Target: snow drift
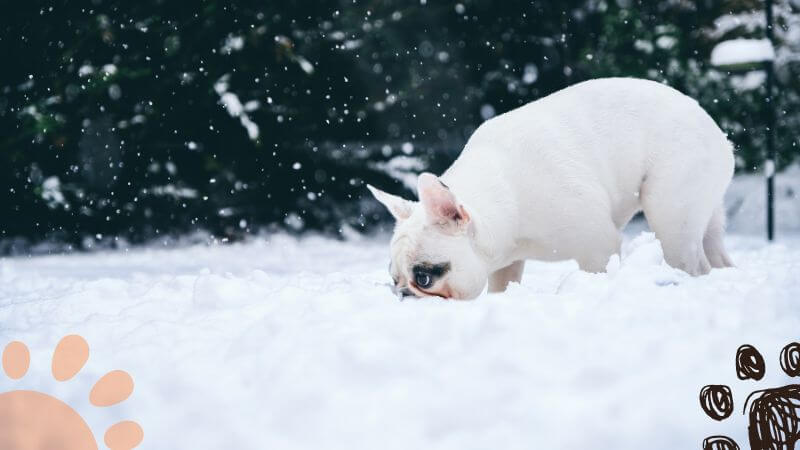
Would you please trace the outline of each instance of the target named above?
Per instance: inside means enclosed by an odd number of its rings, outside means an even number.
[[[13,339],[26,341],[32,352],[32,366],[26,378],[15,382],[0,375],[0,391],[36,388],[66,401],[82,414],[98,437],[107,426],[124,419],[137,420],[145,431],[142,448],[252,449],[367,448],[397,449],[584,448],[651,449],[698,448],[706,436],[725,433],[746,444],[746,419],[738,413],[723,423],[705,417],[696,398],[702,386],[715,382],[732,386],[737,410],[751,390],[788,383],[778,366],[780,348],[799,337],[800,243],[796,238],[769,245],[755,237],[729,236],[728,245],[738,266],[694,279],[665,265],[658,242],[647,232],[626,243],[622,257],[610,260],[608,274],[580,273],[575,263],[528,263],[522,285],[512,285],[508,292],[467,302],[444,301],[432,298],[400,301],[390,293],[386,268],[388,245],[382,240],[343,243],[316,238],[300,240],[281,237],[228,246],[0,259],[0,346]],[[62,336],[73,333],[83,335],[92,347],[88,365],[76,378],[60,384],[48,372],[52,349]],[[127,402],[99,410],[88,403],[88,391],[99,376],[112,369],[125,369],[135,378],[135,391]],[[734,369],[735,348],[744,343],[754,344],[767,359],[767,376],[759,383],[737,381]]]

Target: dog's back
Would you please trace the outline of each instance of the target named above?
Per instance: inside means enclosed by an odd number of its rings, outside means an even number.
[[[694,274],[705,273],[712,266],[729,266],[730,261],[721,242],[724,219],[720,205],[734,168],[732,149],[724,134],[696,101],[667,86],[648,80],[611,78],[583,82],[489,120],[479,127],[470,139],[460,157],[442,178],[479,202],[498,197],[485,194],[487,189],[501,191],[516,210],[515,225],[536,253],[548,253],[550,246],[559,251],[552,259],[575,258],[590,270],[603,270],[609,254],[619,250],[618,232],[638,210],[643,209],[650,225],[662,242],[668,263]]]

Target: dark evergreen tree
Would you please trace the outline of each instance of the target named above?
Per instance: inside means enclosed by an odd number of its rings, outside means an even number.
[[[586,78],[609,75],[640,76],[666,81],[699,99],[736,141],[744,170],[758,166],[762,144],[757,121],[763,95],[757,88],[735,93],[728,75],[708,66],[708,52],[721,37],[713,35],[713,22],[743,2],[648,2],[588,0],[509,2],[468,0],[458,3],[417,0],[351,1],[219,2],[212,0],[193,2],[95,0],[83,2],[63,1],[10,3],[0,18],[0,131],[0,240],[57,241],[88,247],[98,242],[138,241],[200,229],[229,240],[260,229],[317,230],[334,234],[370,228],[388,218],[365,194],[365,181],[407,196],[411,172],[445,169],[481,121]],[[797,62],[788,58],[778,68],[782,85],[780,147],[784,165],[792,159],[796,137],[787,132],[799,122]],[[788,22],[798,19],[797,8],[787,1],[782,3],[785,49],[791,49]],[[759,33],[745,26],[728,34]]]

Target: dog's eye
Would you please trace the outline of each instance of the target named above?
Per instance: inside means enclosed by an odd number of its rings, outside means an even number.
[[[415,274],[415,284],[421,288],[426,289],[432,285],[432,277],[428,274],[423,272],[419,272]]]

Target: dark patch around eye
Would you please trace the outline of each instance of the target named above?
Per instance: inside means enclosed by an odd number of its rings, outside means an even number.
[[[430,276],[434,279],[438,279],[447,273],[451,269],[450,263],[446,262],[447,263],[431,264],[425,263],[421,263],[416,265],[412,267],[412,272],[415,276],[419,274],[426,274]]]

